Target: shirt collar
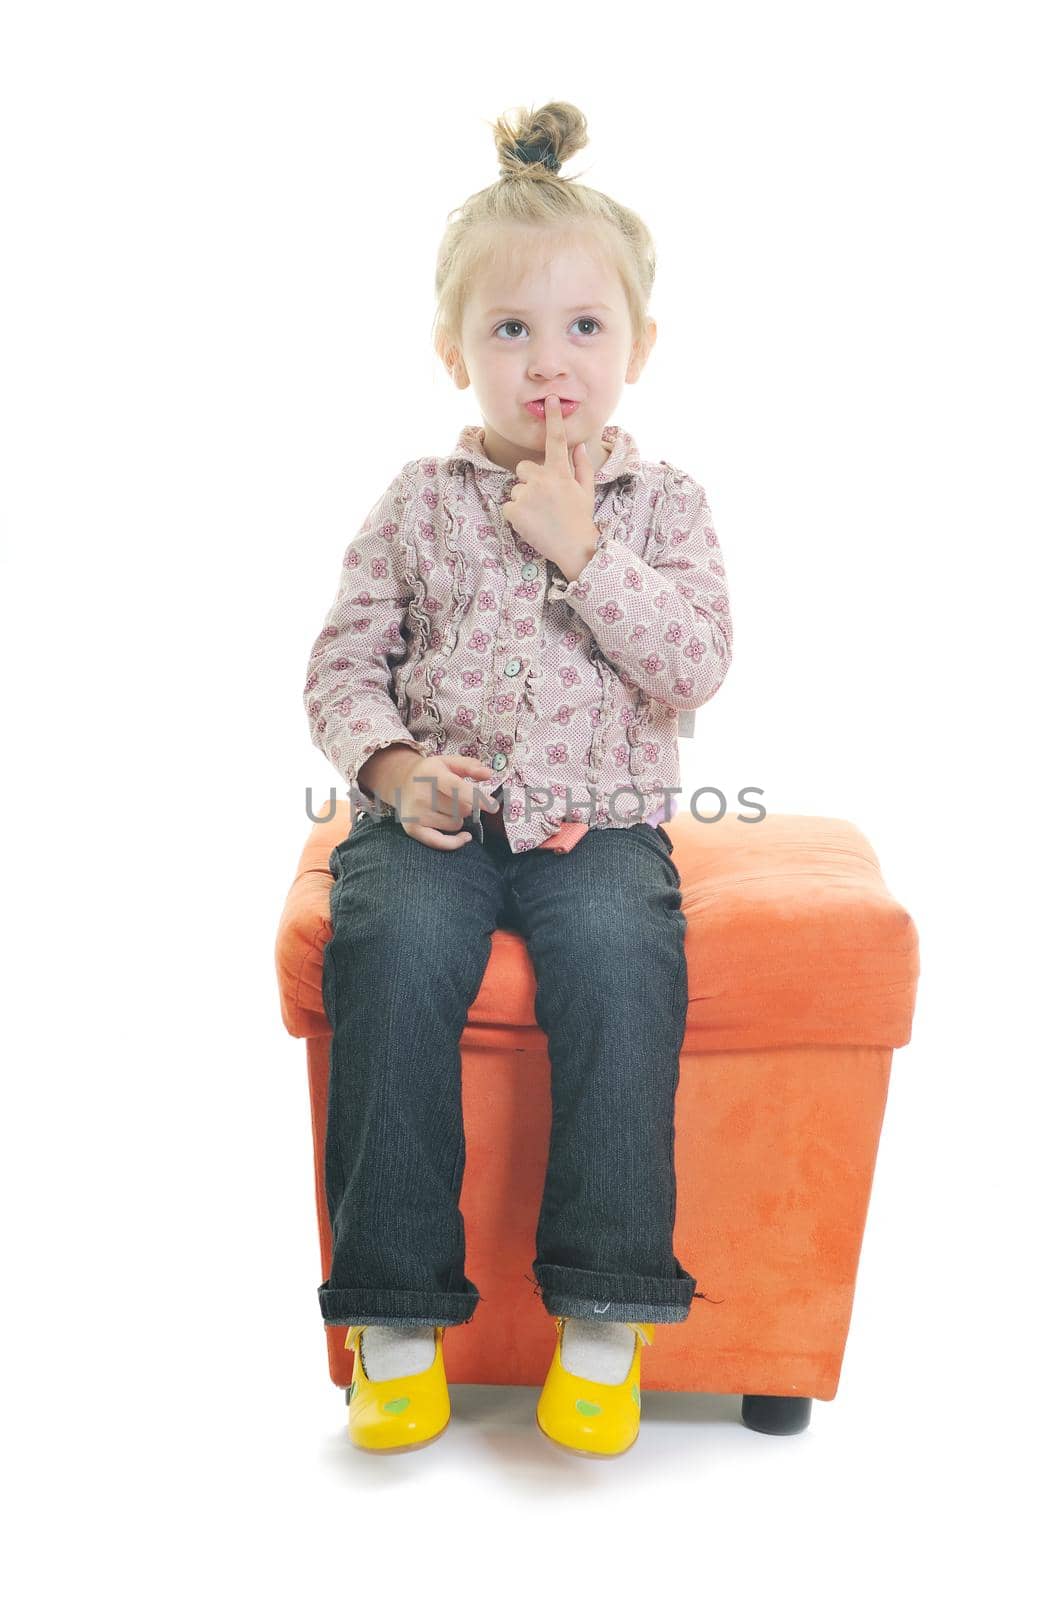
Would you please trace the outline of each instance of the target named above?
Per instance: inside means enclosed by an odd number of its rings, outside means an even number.
[[[627,475],[641,477],[643,473],[641,458],[632,435],[616,424],[609,424],[602,431],[603,442],[612,444],[609,454],[594,478],[595,485],[603,485]],[[444,462],[450,470],[450,463],[465,462],[471,464],[478,477],[497,484],[516,475],[489,459],[484,452],[484,427],[471,424],[461,428],[456,448]]]

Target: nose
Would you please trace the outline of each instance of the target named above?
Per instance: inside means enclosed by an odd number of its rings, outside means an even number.
[[[534,362],[530,362],[528,370],[531,381],[550,384],[559,382],[567,377],[567,369],[561,361],[547,352],[538,353]]]

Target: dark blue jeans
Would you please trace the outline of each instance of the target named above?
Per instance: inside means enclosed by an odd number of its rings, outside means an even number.
[[[394,815],[362,813],[330,857],[332,936],[324,951],[323,1002],[332,1030],[325,1155],[325,1184],[333,1241],[330,1277],[317,1291],[325,1324],[456,1325],[472,1318],[480,1293],[465,1275],[465,1235],[459,1204],[465,1164],[459,1042],[487,965],[496,926],[524,936],[536,976],[536,1019],[549,1041],[553,1124],[532,1271],[549,1314],[612,1321],[681,1322],[688,1316],[696,1282],[672,1254],[675,1213],[674,1110],[688,999],[684,917],[671,840],[659,824],[590,829],[568,854],[538,849],[517,853],[473,817],[463,823],[475,836],[454,851],[437,850],[408,835]]]

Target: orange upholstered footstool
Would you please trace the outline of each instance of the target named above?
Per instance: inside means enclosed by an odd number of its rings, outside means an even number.
[[[681,810],[668,822],[688,926],[689,1009],[676,1104],[676,1254],[698,1283],[687,1321],[658,1327],[644,1388],[743,1394],[743,1420],[762,1431],[788,1433],[806,1426],[812,1398],[832,1399],[837,1392],[894,1048],[909,1041],[919,967],[916,929],[884,884],[876,854],[857,828],[841,819],[779,814],[749,823],[730,816],[710,825]],[[449,1381],[539,1386],[551,1360],[557,1329],[537,1297],[531,1270],[550,1132],[550,1067],[546,1037],[534,1021],[535,972],[520,934],[500,929],[461,1043],[467,1162],[461,1200],[469,1276],[481,1293],[474,1318],[446,1331]],[[283,1018],[289,1032],[307,1042],[323,1282],[329,1275],[332,1245],[323,1174],[330,1031],[322,1002],[322,952],[331,935],[329,855],[350,828],[349,808],[341,801],[333,821],[313,825],[284,908],[275,949]],[[330,1374],[337,1386],[350,1384],[353,1357],[344,1347],[345,1328],[325,1327]]]

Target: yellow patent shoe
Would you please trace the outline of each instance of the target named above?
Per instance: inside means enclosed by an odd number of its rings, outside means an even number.
[[[421,1373],[378,1381],[370,1379],[364,1368],[361,1344],[364,1325],[349,1327],[344,1346],[355,1353],[352,1382],[348,1389],[348,1435],[354,1446],[380,1454],[416,1449],[434,1442],[445,1430],[450,1421],[451,1409],[443,1359],[442,1343],[444,1328],[436,1325],[434,1357],[430,1366]]]
[[[553,1442],[576,1453],[595,1456],[617,1456],[631,1448],[638,1436],[641,1410],[640,1371],[641,1346],[653,1342],[653,1325],[642,1323],[626,1323],[636,1334],[631,1365],[624,1380],[614,1386],[572,1374],[562,1364],[561,1357],[566,1317],[556,1317],[557,1339],[551,1366],[537,1404],[536,1419],[540,1430]]]

